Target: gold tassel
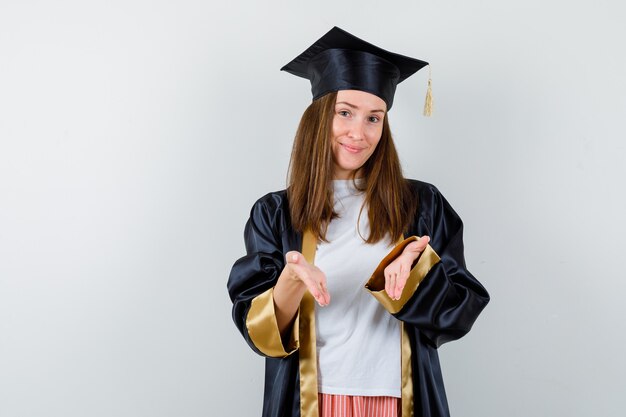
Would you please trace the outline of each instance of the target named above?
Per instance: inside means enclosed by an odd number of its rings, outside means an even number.
[[[432,87],[431,72],[431,68],[429,64],[429,75],[427,92],[425,102],[424,109],[424,113],[423,111],[424,116],[428,117],[432,116],[433,108]]]

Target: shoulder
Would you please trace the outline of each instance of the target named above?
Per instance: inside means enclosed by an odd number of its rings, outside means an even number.
[[[287,194],[287,190],[280,190],[278,191],[274,191],[266,194],[257,200],[254,204],[252,208],[254,210],[268,210],[272,211],[286,206],[288,207]]]
[[[435,185],[425,182],[413,179],[406,179],[409,186],[413,193],[417,196],[419,200],[424,200],[431,201],[435,199],[443,198],[443,196],[439,190]]]
[[[417,196],[417,203],[418,215],[428,221],[428,223],[435,222],[445,217],[450,222],[457,223],[461,223],[461,219],[441,192],[435,185],[425,182],[411,179],[407,179],[412,192]]]
[[[270,207],[277,207],[282,205],[287,204],[287,190],[280,190],[278,191],[273,191],[264,195],[264,196],[260,198],[255,202],[253,207],[259,206]]]
[[[412,179],[408,179],[405,181],[407,181],[411,188],[412,189],[418,192],[421,191],[434,192],[438,192],[438,191],[437,187],[432,184],[423,181]]]
[[[250,217],[251,221],[257,224],[264,224],[270,227],[274,230],[278,229],[282,229],[290,222],[289,217],[289,204],[286,190],[281,190],[268,193],[257,200],[253,205],[250,212]]]

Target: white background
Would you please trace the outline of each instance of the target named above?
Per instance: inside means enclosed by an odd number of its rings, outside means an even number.
[[[0,6],[0,416],[260,416],[263,361],[249,349],[232,323],[225,284],[232,263],[243,254],[242,230],[252,203],[261,195],[284,187],[291,143],[300,115],[310,101],[309,83],[278,70],[334,25],[388,49],[432,62],[435,117],[421,117],[428,72],[423,71],[399,85],[390,119],[406,175],[437,184],[465,221],[467,265],[488,289],[493,299],[468,336],[439,349],[452,415],[470,417],[624,416],[625,275],[623,271],[626,158],[626,69],[624,7],[620,1],[419,1],[303,2],[270,0],[254,2],[162,1],[1,1]]]

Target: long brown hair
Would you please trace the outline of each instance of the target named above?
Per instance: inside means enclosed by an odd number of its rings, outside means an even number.
[[[295,136],[289,167],[288,182],[288,196],[292,226],[299,232],[309,229],[319,238],[325,241],[327,226],[336,215],[333,210],[333,162],[331,143],[332,128],[337,93],[333,92],[315,100],[304,112]],[[383,129],[381,138],[374,152],[362,167],[361,171],[365,180],[360,187],[366,193],[365,202],[367,206],[370,232],[366,239],[366,243],[375,243],[389,235],[394,240],[402,236],[410,221],[417,202],[407,182],[403,177],[400,162],[391,135],[387,113],[383,120]]]

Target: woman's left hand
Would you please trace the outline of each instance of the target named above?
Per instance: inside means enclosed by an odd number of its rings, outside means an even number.
[[[401,254],[385,268],[384,272],[385,280],[385,290],[391,299],[395,300],[399,300],[408,279],[413,263],[425,249],[430,239],[428,236],[423,236],[416,241],[412,242],[406,246]]]

